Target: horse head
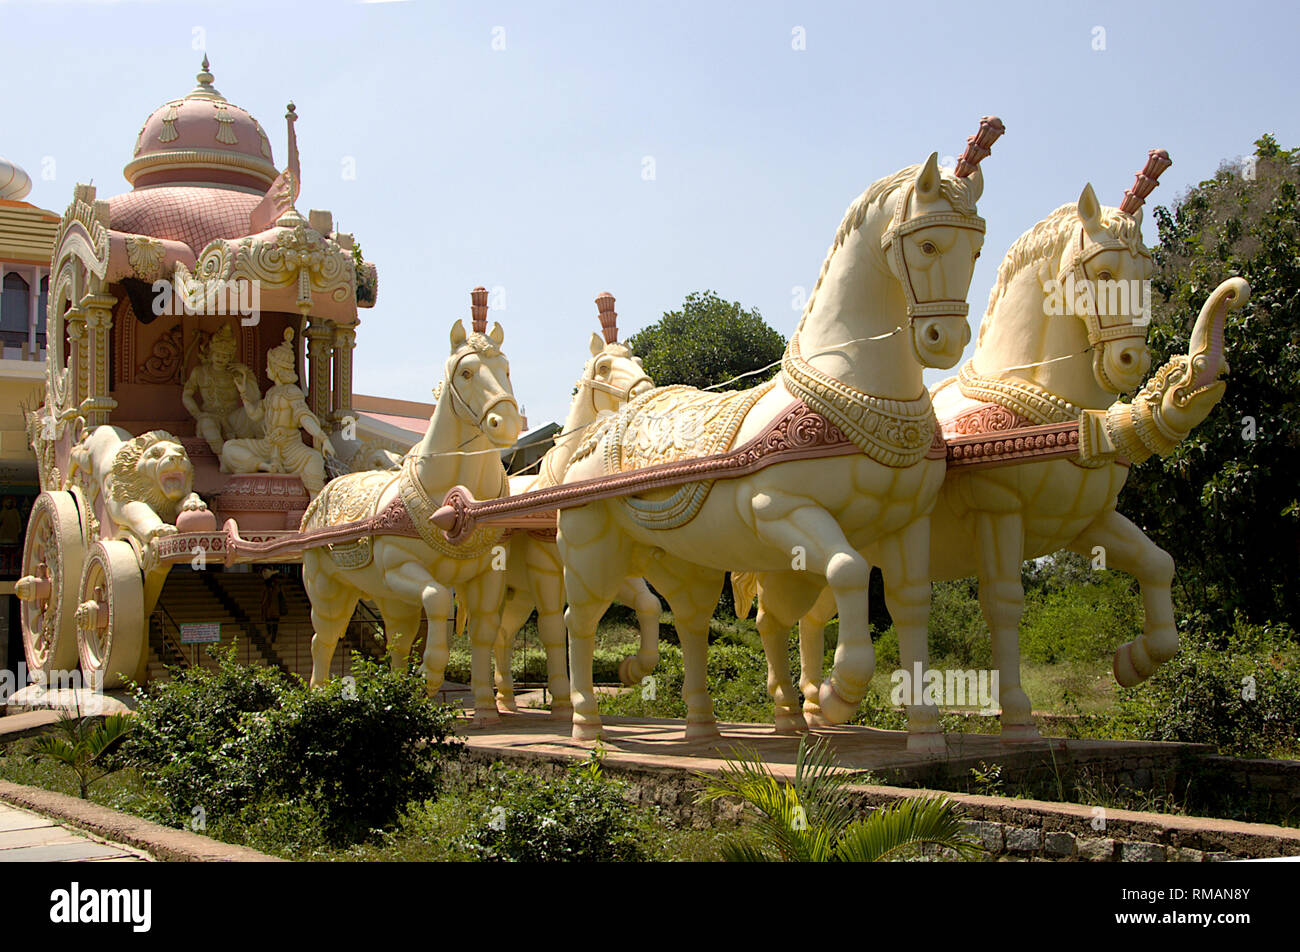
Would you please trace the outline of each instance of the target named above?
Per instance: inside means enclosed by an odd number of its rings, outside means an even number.
[[[655,384],[645,371],[641,360],[624,344],[618,341],[614,295],[606,291],[596,298],[603,335],[593,332],[589,344],[590,358],[584,366],[583,375],[578,384],[576,399],[589,402],[592,420],[602,413],[616,411],[633,398],[653,388]]]
[[[477,287],[473,293],[473,329],[467,333],[462,321],[457,320],[450,330],[451,353],[447,361],[440,395],[448,398],[457,417],[463,422],[477,428],[497,447],[505,448],[515,444],[522,428],[522,420],[510,380],[508,360],[500,350],[505,335],[500,324],[495,322],[489,332],[486,327],[487,291]]]

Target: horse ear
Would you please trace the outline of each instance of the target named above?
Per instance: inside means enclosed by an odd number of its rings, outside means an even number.
[[[922,166],[916,178],[915,187],[918,198],[927,201],[933,201],[939,197],[939,188],[941,179],[938,162],[938,152],[931,154],[927,161]]]
[[[467,333],[462,321],[458,319],[452,327],[450,334],[450,339],[451,349],[453,352],[460,349],[465,343],[467,339]]]
[[[604,348],[604,342],[602,337],[593,331],[589,343],[589,349],[592,356],[596,356],[602,352]]]
[[[494,322],[491,330],[488,335],[494,344],[498,347],[502,345],[504,338],[504,332],[499,322]]]
[[[1087,228],[1091,229],[1101,226],[1101,207],[1092,186],[1089,182],[1084,188],[1078,201],[1077,212],[1079,218]]]

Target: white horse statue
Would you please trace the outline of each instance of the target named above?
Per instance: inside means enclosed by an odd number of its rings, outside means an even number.
[[[552,529],[539,532],[520,530],[509,536],[505,601],[494,651],[497,698],[501,709],[516,711],[511,666],[514,638],[534,609],[538,611],[538,635],[546,653],[548,688],[554,699],[551,708],[552,716],[571,717],[566,650],[562,566]],[[591,424],[603,415],[616,411],[630,400],[654,387],[641,362],[626,345],[618,342],[614,296],[605,293],[596,298],[603,335],[591,334],[590,355],[578,384],[565,422],[552,447],[541,460],[537,474],[510,476],[510,492],[514,495],[559,484],[571,457]],[[641,634],[641,650],[623,663],[624,679],[638,680],[656,664],[661,604],[640,577],[626,580],[614,599],[635,609]]]
[[[440,687],[448,655],[447,624],[455,586],[471,612],[472,678],[476,726],[498,720],[492,685],[491,658],[504,591],[505,573],[491,567],[502,532],[489,526],[454,547],[428,521],[443,493],[454,484],[472,486],[486,498],[502,497],[509,491],[499,451],[514,445],[523,422],[510,384],[508,362],[501,349],[504,334],[498,323],[486,332],[487,292],[481,288],[474,291],[474,331],[468,334],[460,320],[451,327],[451,352],[426,434],[407,455],[398,474],[385,470],[348,474],[329,482],[304,515],[301,528],[304,534],[371,518],[377,530],[373,535],[336,545],[308,548],[303,555],[303,581],[312,606],[313,686],[327,680],[334,647],[344,633],[359,599],[373,600],[383,616],[393,668],[405,670],[423,612],[429,623],[422,668],[430,695]]]
[[[1065,549],[1093,557],[1100,546],[1108,568],[1125,571],[1138,578],[1145,610],[1144,634],[1115,651],[1114,674],[1120,684],[1132,687],[1174,654],[1178,643],[1170,591],[1174,561],[1115,508],[1130,465],[1169,451],[1207,416],[1224,392],[1223,329],[1227,309],[1244,305],[1250,290],[1240,277],[1225,282],[1209,296],[1192,335],[1189,353],[1168,362],[1129,404],[1116,397],[1139,388],[1150,366],[1144,287],[1151,274],[1151,256],[1140,237],[1141,206],[1170,159],[1155,149],[1119,208],[1101,206],[1089,184],[1076,203],[1064,205],[1023,234],[1007,253],[990,296],[973,359],[931,391],[946,439],[986,447],[1024,427],[1077,424],[1077,453],[1035,461],[1032,450],[981,465],[951,465],[931,519],[931,578],[941,580],[978,576],[980,603],[990,631],[994,667],[999,673],[1002,737],[1009,742],[1039,737],[1020,677],[1018,629],[1023,609],[1022,562]],[[775,614],[784,632],[799,619],[804,710],[815,716],[823,665],[823,628],[837,608],[827,591],[803,617],[759,581],[759,613]],[[748,610],[753,577],[735,577],[738,612]]]
[[[970,337],[965,299],[985,228],[975,209],[983,184],[978,164],[1004,127],[990,116],[971,139],[955,173],[940,171],[937,155],[876,182],[850,206],[837,232],[805,312],[784,356],[782,377],[752,390],[718,394],[677,386],[654,389],[594,426],[565,473],[565,483],[607,481],[621,473],[666,462],[715,456],[734,445],[784,451],[779,461],[745,475],[589,502],[560,512],[558,542],[564,569],[576,740],[591,740],[601,733],[592,679],[593,642],[597,624],[627,577],[643,576],[666,598],[674,614],[684,656],[688,738],[718,735],[706,678],[708,624],[728,568],[763,572],[771,584],[807,594],[806,610],[828,582],[841,615],[841,634],[834,671],[821,690],[821,711],[836,724],[852,717],[875,669],[867,618],[868,557],[890,568],[891,600],[908,655],[924,662],[929,602],[929,514],[943,480],[944,461],[935,457],[935,419],[921,368],[954,366]],[[760,630],[774,681],[778,730],[803,730],[806,725],[786,661],[787,632],[768,625]],[[941,737],[936,707],[914,712],[915,747]],[[852,451],[820,459],[816,447],[839,440]]]

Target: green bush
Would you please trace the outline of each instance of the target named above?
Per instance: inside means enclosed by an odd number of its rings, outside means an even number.
[[[1158,669],[1147,683],[1119,692],[1120,717],[1139,738],[1212,744],[1225,753],[1248,756],[1268,755],[1294,757],[1300,750],[1300,679],[1295,672],[1300,656],[1294,633],[1285,625],[1250,625],[1239,619],[1230,634],[1195,627],[1185,634],[1177,655]]]
[[[283,678],[272,669],[238,665],[232,649],[218,653],[218,670],[189,669],[139,695],[138,723],[126,751],[144,781],[160,795],[159,819],[174,825],[190,825],[197,807],[214,834],[225,838],[295,852],[317,841],[334,845],[360,841],[393,822],[409,800],[433,797],[438,791],[442,760],[457,749],[450,737],[455,713],[430,703],[418,676],[392,674],[384,664],[355,657],[352,676],[312,690]]]
[[[715,716],[724,721],[767,722],[772,718],[772,703],[767,691],[767,665],[763,654],[743,645],[716,643],[709,647],[707,675],[708,693],[713,700]],[[682,695],[684,672],[681,649],[673,644],[660,645],[660,661],[653,672],[654,686],[644,685],[613,695],[601,695],[600,712],[614,716],[684,718],[687,712]],[[797,645],[792,638],[791,650],[795,655],[793,671],[797,672]]]
[[[1033,590],[1027,593],[1026,606],[1020,633],[1021,654],[1024,659],[1051,664],[1064,661],[1090,661],[1111,655],[1118,646],[1139,636],[1143,629],[1144,615],[1139,589],[1131,576],[1113,571],[1096,571],[1081,582],[1057,589]]]
[[[484,785],[489,809],[465,835],[461,844],[474,858],[485,861],[528,862],[567,861],[585,862],[608,861],[640,861],[648,858],[642,842],[644,834],[635,808],[624,797],[624,784],[604,777],[596,759],[570,770],[558,780],[545,780],[535,775],[493,766]]]

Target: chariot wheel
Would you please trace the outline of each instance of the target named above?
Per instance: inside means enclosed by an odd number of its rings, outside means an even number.
[[[146,619],[144,608],[144,582],[137,549],[130,542],[119,540],[101,540],[91,546],[87,555],[79,586],[80,602],[76,611],[77,642],[82,670],[91,688],[103,690],[121,687],[125,681],[139,677],[147,644]]]
[[[20,617],[27,668],[32,675],[44,675],[47,684],[53,672],[75,670],[78,658],[75,616],[78,603],[78,587],[86,551],[85,507],[74,492],[46,491],[37,496],[28,520],[22,559],[22,575],[14,587],[20,601]]]

